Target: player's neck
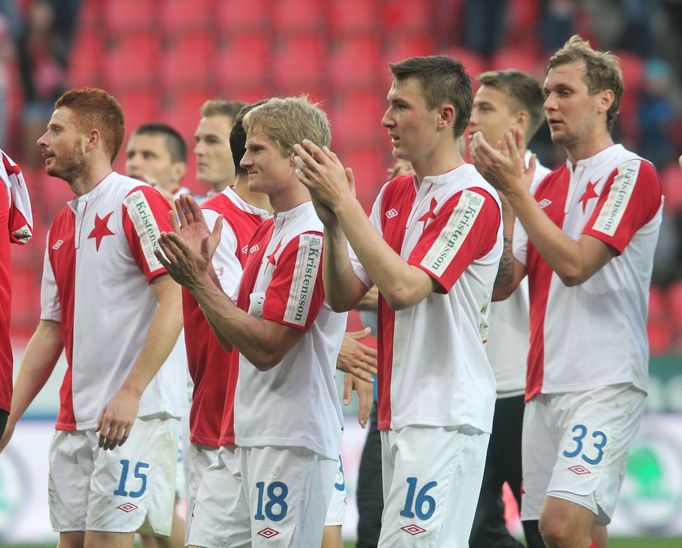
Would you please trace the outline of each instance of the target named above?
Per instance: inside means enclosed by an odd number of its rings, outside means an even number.
[[[566,148],[568,160],[574,165],[579,161],[590,158],[614,144],[610,134],[608,132],[604,132],[589,140],[580,141],[572,146]]]
[[[71,181],[67,181],[72,190],[77,196],[81,196],[90,192],[103,181],[106,176],[112,172],[112,168],[111,164],[101,163],[93,165],[85,164],[79,172]]]
[[[272,209],[267,195],[259,192],[253,192],[249,189],[248,182],[248,175],[237,175],[233,188],[234,192],[247,203],[255,207],[269,211],[272,211]]]
[[[458,142],[455,141],[446,146],[439,147],[431,154],[420,159],[412,161],[412,165],[416,175],[417,187],[420,187],[422,182],[425,177],[442,175],[459,167],[465,163],[460,150]]]

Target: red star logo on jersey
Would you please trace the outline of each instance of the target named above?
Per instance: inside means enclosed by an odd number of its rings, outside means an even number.
[[[587,203],[590,199],[599,197],[595,190],[595,186],[597,185],[599,181],[589,182],[588,183],[584,193],[578,201],[582,204],[583,214],[585,211]]]
[[[277,253],[281,246],[281,241],[280,241],[275,248],[271,254],[267,256],[267,259],[270,264],[274,266],[276,262],[275,257],[276,253]]]
[[[113,211],[101,218],[96,214],[95,221],[95,226],[88,236],[88,239],[92,238],[96,238],[96,249],[99,250],[100,244],[104,237],[110,235],[114,235],[107,225],[110,218],[113,213]]]
[[[419,218],[419,222],[424,222],[424,230],[429,220],[436,218],[434,211],[437,205],[436,197],[432,198],[429,211],[425,213],[422,217]]]

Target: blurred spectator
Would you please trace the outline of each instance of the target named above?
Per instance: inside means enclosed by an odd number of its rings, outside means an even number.
[[[53,102],[66,90],[66,71],[68,52],[67,41],[55,25],[55,10],[48,0],[32,0],[24,16],[24,22],[19,41],[19,66],[25,101],[22,117],[24,127],[23,158],[26,165],[36,166],[40,161],[39,149],[35,145],[36,140],[44,131],[53,109]]]
[[[669,125],[675,117],[675,109],[669,91],[672,83],[670,68],[666,62],[660,59],[651,59],[645,63],[645,79],[644,86],[640,95],[638,109],[639,131],[637,147],[640,154],[651,161],[660,169],[673,160],[673,152],[669,134]]]
[[[508,9],[508,0],[468,0],[466,5],[464,34],[465,38],[465,47],[477,52],[484,57],[489,58],[502,46],[506,32],[506,24]]]
[[[542,47],[544,52],[549,52],[554,51],[561,47],[575,32],[575,14],[577,7],[577,2],[574,0],[542,0],[542,7],[541,31],[542,39]]]

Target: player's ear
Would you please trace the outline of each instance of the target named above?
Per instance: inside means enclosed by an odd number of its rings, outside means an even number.
[[[448,103],[444,103],[439,109],[437,124],[439,128],[444,128],[453,125],[455,120],[456,113],[455,109],[453,105]]]
[[[99,144],[101,143],[101,135],[98,129],[92,128],[88,134],[85,143],[85,150],[89,151],[95,148]]]
[[[615,95],[613,91],[609,89],[597,93],[597,109],[599,114],[606,113],[612,105],[615,99]]]
[[[514,125],[522,129],[523,132],[526,133],[528,127],[530,116],[528,112],[524,110],[520,110],[515,113],[515,120]]]

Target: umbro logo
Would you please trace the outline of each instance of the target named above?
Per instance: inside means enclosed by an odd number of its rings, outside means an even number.
[[[415,524],[411,524],[406,526],[401,527],[401,531],[402,530],[413,536],[426,532],[426,530]]]
[[[544,209],[552,203],[552,201],[546,198],[545,198],[538,202],[538,204],[539,206]]]
[[[117,506],[117,509],[121,510],[127,513],[131,512],[137,509],[139,507],[138,506],[129,501]]]
[[[578,475],[583,475],[592,473],[591,472],[591,471],[585,467],[581,465],[575,465],[567,469]]]
[[[53,250],[57,250],[61,247],[64,242],[64,241],[60,239],[55,242],[55,243],[52,247]]]
[[[390,210],[385,213],[387,214],[385,214],[388,219],[390,219],[398,215],[398,211],[394,209],[390,209]]]
[[[246,246],[244,246],[241,250],[242,253],[247,254],[249,249],[247,244]]]
[[[275,530],[268,527],[268,528],[263,529],[257,533],[259,535],[267,539],[271,538],[278,535],[280,533],[279,532]]]

